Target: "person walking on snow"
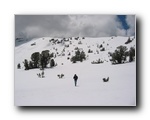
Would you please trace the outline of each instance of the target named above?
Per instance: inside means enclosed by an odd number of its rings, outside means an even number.
[[[75,87],[77,84],[78,76],[75,74],[73,78],[75,83]]]

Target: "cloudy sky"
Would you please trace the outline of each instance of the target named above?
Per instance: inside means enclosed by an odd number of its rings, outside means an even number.
[[[116,36],[130,36],[135,35],[135,16],[133,15],[119,15],[121,16],[115,15],[15,15],[15,37],[25,37],[29,39],[36,37],[48,37],[46,36],[55,37],[71,37],[75,36],[96,37]]]

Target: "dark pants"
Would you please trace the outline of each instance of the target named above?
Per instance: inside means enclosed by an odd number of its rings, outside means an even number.
[[[77,80],[74,80],[75,84],[76,87],[77,84]]]

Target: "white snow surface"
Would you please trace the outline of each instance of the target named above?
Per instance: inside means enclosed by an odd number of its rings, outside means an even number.
[[[125,44],[128,38],[129,37],[114,36],[112,40],[112,37],[90,38],[85,37],[85,39],[79,38],[79,40],[71,40],[63,43],[65,44],[57,44],[55,45],[48,41],[52,38],[49,37],[37,38],[19,46],[15,47],[15,105],[18,106],[136,106],[136,61],[128,63],[113,65],[109,62],[108,52],[113,52],[119,45],[127,46],[128,50],[132,47],[136,47],[136,39],[132,36],[133,40],[130,44]],[[64,48],[65,48],[64,56],[58,56],[54,59],[57,64],[57,67],[49,68],[49,67],[44,70],[45,78],[38,78],[37,73],[41,73],[41,70],[39,69],[24,70],[24,66],[23,63],[24,59],[30,60],[31,54],[35,52],[41,52],[44,50],[50,50],[50,53],[56,53],[56,48],[58,49],[57,52],[61,53]],[[67,57],[72,57],[75,53],[74,47],[82,48],[88,56],[87,60],[81,62],[73,63],[68,60],[67,61]],[[91,61],[99,59],[99,58],[105,62],[101,64],[91,64]],[[74,86],[74,82],[73,78],[74,74],[78,74],[78,80],[77,87]],[[105,51],[101,51],[96,46],[101,44],[105,47]],[[61,79],[58,78],[57,74],[64,74],[64,77]],[[103,82],[103,78],[106,78],[109,77],[109,82]],[[21,62],[21,69],[17,69],[17,64]],[[89,46],[93,53],[88,53]],[[80,40],[83,44],[77,44]],[[32,43],[36,43],[36,45],[31,46]],[[70,51],[71,56],[67,56]],[[69,43],[69,47],[65,47],[63,46],[68,45]],[[60,40],[63,38],[54,38]],[[98,50],[99,54],[95,51]],[[70,45],[70,41],[73,43]]]

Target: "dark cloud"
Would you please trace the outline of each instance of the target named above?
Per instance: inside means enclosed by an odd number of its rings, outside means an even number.
[[[121,24],[116,15],[16,15],[15,18],[15,36],[18,37],[25,37],[28,39],[30,39],[36,37],[50,36],[53,37],[66,37],[77,36],[96,37],[108,36],[117,35],[123,35],[121,36],[129,35],[133,35],[135,32],[135,24],[134,17],[136,16],[127,16],[127,17],[126,21],[130,28],[128,31],[124,30]]]
[[[55,36],[64,34],[68,31],[68,27],[69,17],[65,15],[58,16],[54,15],[16,15],[15,18],[15,35],[16,37],[22,35],[26,36],[28,38],[38,37],[47,36]]]

